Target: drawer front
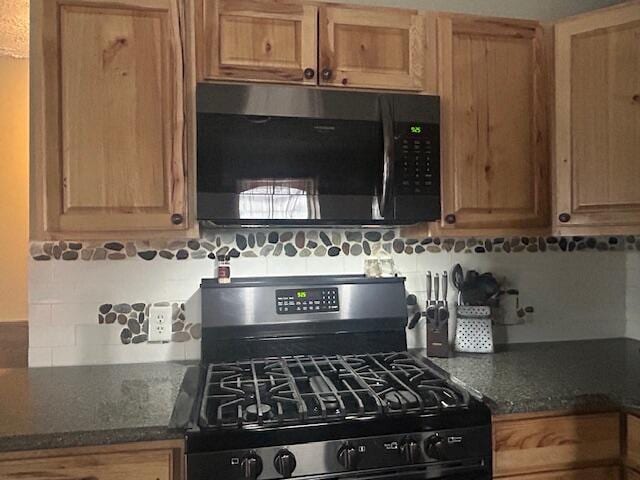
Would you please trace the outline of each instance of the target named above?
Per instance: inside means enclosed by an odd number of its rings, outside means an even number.
[[[632,415],[627,415],[627,430],[626,451],[627,463],[640,471],[640,417]]]
[[[506,417],[501,417],[494,422],[494,476],[504,476],[548,471],[567,470],[592,466],[605,463],[618,464],[620,457],[620,418],[618,413],[604,414],[548,417],[543,418],[510,420]]]
[[[26,458],[18,460],[0,461],[0,480],[137,480],[173,480],[172,470],[173,460],[171,450],[158,450],[127,453],[100,454],[80,455],[30,459]]]
[[[593,468],[572,470],[556,472],[550,472],[526,475],[522,475],[513,477],[502,477],[503,480],[620,480],[621,476],[620,467],[602,467],[600,468]]]

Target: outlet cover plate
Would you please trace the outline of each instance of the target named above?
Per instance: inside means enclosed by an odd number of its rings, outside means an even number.
[[[172,327],[172,310],[171,306],[151,306],[149,310],[149,325],[148,342],[167,342],[171,341]]]

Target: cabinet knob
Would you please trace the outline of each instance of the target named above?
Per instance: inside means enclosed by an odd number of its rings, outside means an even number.
[[[560,222],[565,223],[569,222],[571,219],[571,215],[567,213],[561,213],[558,218]]]
[[[184,219],[183,215],[181,214],[173,214],[171,217],[171,222],[175,225],[179,225],[183,223]]]
[[[456,216],[453,214],[449,214],[445,216],[445,221],[446,223],[451,225],[456,223]]]
[[[309,80],[314,78],[315,76],[315,70],[312,68],[306,68],[303,73],[304,77],[304,78]]]
[[[632,96],[632,101],[635,103],[640,103],[640,94],[636,94]]]
[[[327,81],[331,79],[333,74],[332,70],[327,68],[326,68],[322,70],[321,75],[323,80]]]

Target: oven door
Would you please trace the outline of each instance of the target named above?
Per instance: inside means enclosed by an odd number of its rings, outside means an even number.
[[[485,471],[479,472],[468,472],[442,476],[434,475],[426,471],[408,473],[404,471],[401,472],[373,474],[366,476],[356,476],[338,477],[327,479],[328,480],[429,480],[433,479],[442,480],[491,480],[492,476],[491,473]]]

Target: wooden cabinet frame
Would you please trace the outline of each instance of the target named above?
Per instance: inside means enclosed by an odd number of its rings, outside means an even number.
[[[555,127],[553,217],[554,233],[561,235],[610,235],[632,233],[637,233],[640,228],[640,202],[636,201],[630,203],[614,201],[580,205],[579,192],[581,187],[577,178],[579,165],[574,156],[575,121],[572,103],[574,88],[572,73],[574,66],[573,50],[576,39],[586,37],[627,25],[640,25],[640,1],[635,0],[612,7],[583,14],[557,23],[555,34]],[[629,93],[627,101],[640,111],[640,84],[638,90]],[[627,177],[640,170],[639,165],[628,167],[629,172]],[[582,137],[588,137],[598,133],[591,131],[580,131]],[[590,112],[586,115],[598,115],[599,112]],[[640,152],[637,151],[638,163],[640,166]],[[602,161],[608,162],[610,158],[604,157]],[[587,51],[587,56],[596,53]],[[609,136],[609,131],[603,134]]]
[[[181,480],[185,479],[184,456],[184,440],[164,440],[149,442],[129,443],[109,445],[0,453],[0,480],[44,478],[75,479],[79,478],[101,480],[111,480],[127,478],[145,480],[168,480]]]
[[[548,108],[547,84],[548,76],[543,30],[539,23],[525,20],[499,19],[450,14],[438,17],[438,39],[439,88],[442,102],[441,127],[441,152],[443,220],[436,228],[444,235],[477,233],[481,234],[485,231],[511,232],[518,231],[527,233],[545,231],[550,223],[549,215],[550,191],[549,175]],[[522,47],[525,41],[529,41],[531,76],[529,90],[530,134],[527,146],[520,144],[518,148],[526,150],[527,158],[516,158],[519,163],[528,162],[530,198],[526,208],[474,208],[463,204],[463,189],[468,187],[460,176],[479,166],[455,153],[455,147],[466,141],[466,132],[456,133],[456,128],[463,128],[462,123],[455,120],[457,113],[455,85],[454,39],[457,34],[472,39],[486,39],[497,44],[509,45],[519,43]],[[476,88],[475,95],[481,98],[487,96],[487,105],[472,105],[474,116],[486,115],[486,119],[478,118],[478,129],[486,121],[483,129],[468,136],[478,135],[477,141],[483,143],[481,138],[488,138],[484,154],[490,160],[484,168],[488,182],[483,186],[478,172],[475,177],[479,196],[482,188],[491,189],[489,179],[493,174],[491,146],[502,149],[511,139],[502,137],[494,146],[491,140],[496,133],[491,122],[489,101],[492,92],[485,91],[481,85]],[[505,58],[505,64],[501,68],[508,68],[509,59]],[[505,182],[503,189],[508,189],[506,178],[502,178]],[[494,91],[493,101],[498,101]],[[508,104],[509,98],[501,100]],[[468,79],[471,84],[476,79]]]
[[[67,1],[39,0],[31,4],[30,115],[31,186],[30,191],[30,231],[32,240],[106,238],[132,239],[159,236],[197,236],[195,217],[195,83],[194,41],[192,28],[185,28],[194,18],[188,2],[167,1],[119,0],[116,4],[97,0]],[[158,33],[168,44],[163,45],[164,52],[170,52],[170,58],[163,60],[163,73],[169,80],[163,86],[169,106],[163,106],[162,131],[164,159],[163,164],[162,204],[149,207],[98,207],[76,208],[63,192],[68,192],[66,167],[63,162],[65,129],[61,92],[61,61],[59,48],[62,8],[67,12],[98,14],[100,9],[114,16],[124,12],[133,17],[156,19],[163,29]],[[181,224],[177,224],[170,218],[176,213],[182,216]],[[116,138],[102,140],[112,145]],[[121,41],[126,46],[127,38]]]

